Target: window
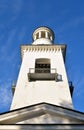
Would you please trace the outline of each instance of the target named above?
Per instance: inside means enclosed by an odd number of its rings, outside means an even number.
[[[39,58],[41,59],[36,59],[35,66],[35,73],[50,73],[50,59],[44,58]]]

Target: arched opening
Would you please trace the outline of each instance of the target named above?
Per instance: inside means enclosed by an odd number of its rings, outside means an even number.
[[[46,58],[38,58],[40,59],[36,59],[35,64],[35,73],[50,73],[50,59]]]

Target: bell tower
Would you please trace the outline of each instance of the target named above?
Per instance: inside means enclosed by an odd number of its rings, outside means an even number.
[[[32,44],[26,45],[21,45],[21,52],[22,62],[16,86],[11,107],[11,110],[19,108],[36,104],[41,103],[43,102],[48,103],[55,105],[62,106],[69,108],[73,108],[72,102],[69,85],[66,72],[65,65],[64,65],[66,50],[66,45],[62,44],[54,44],[54,33],[50,28],[46,27],[39,27],[33,32],[32,37],[33,41]]]

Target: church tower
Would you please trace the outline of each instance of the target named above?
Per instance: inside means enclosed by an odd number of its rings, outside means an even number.
[[[65,65],[64,66],[66,50],[66,45],[62,44],[54,44],[54,33],[50,28],[46,27],[38,27],[33,33],[32,37],[33,41],[32,44],[21,45],[21,52],[22,62],[15,90],[11,107],[11,111],[12,110],[19,108],[36,104],[41,103],[49,103],[55,105],[62,106],[64,107],[73,109],[72,101],[70,91],[69,85],[66,72]]]

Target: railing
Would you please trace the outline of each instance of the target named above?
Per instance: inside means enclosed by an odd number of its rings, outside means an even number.
[[[29,73],[57,73],[56,68],[51,68],[53,69],[47,68],[29,68]]]
[[[38,80],[57,80],[57,73],[56,68],[51,68],[53,69],[47,68],[29,68],[29,70],[28,77],[29,81]]]

